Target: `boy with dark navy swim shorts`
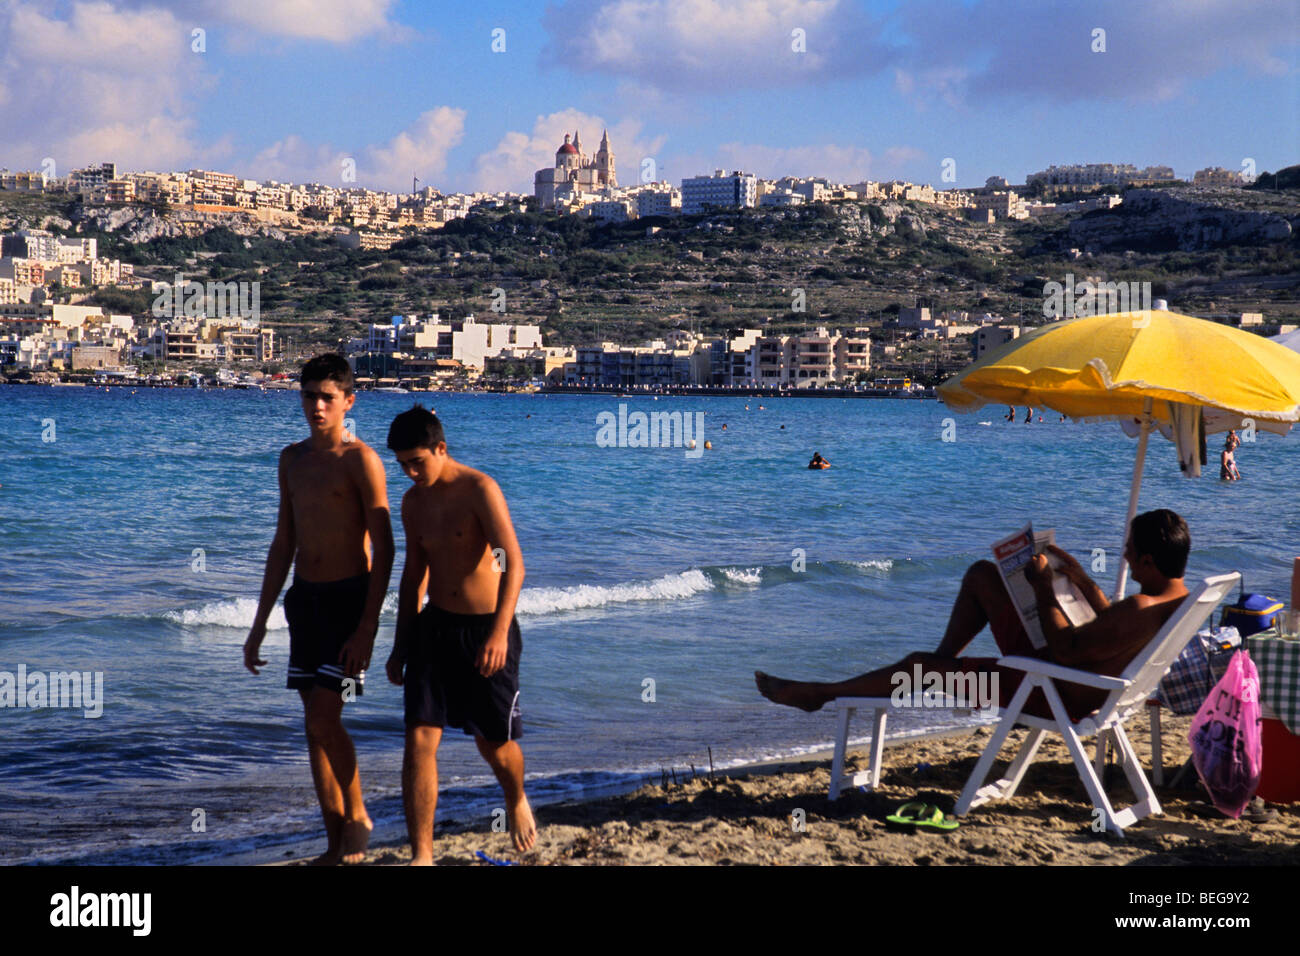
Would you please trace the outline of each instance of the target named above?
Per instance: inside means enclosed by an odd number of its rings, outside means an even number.
[[[402,498],[402,519],[407,541],[406,561],[400,585],[397,630],[386,672],[393,683],[404,686],[406,737],[403,771],[403,791],[413,865],[431,865],[437,786],[436,754],[445,726],[470,734],[504,790],[509,831],[516,849],[524,852],[534,845],[537,828],[523,789],[524,759],[517,740],[520,735],[518,668],[522,643],[514,613],[524,576],[524,563],[503,495],[495,480],[454,460],[448,453],[442,426],[434,414],[418,405],[394,419],[386,442],[414,486]],[[421,611],[426,589],[430,602]]]
[[[287,686],[299,692],[303,702],[312,773],[327,832],[328,847],[316,863],[361,862],[372,826],[364,805],[353,744],[341,721],[343,703],[361,694],[393,562],[394,549],[382,462],[374,451],[344,429],[344,417],[354,404],[353,377],[347,361],[328,353],[306,363],[300,377],[302,406],[311,431],[310,438],[284,448],[279,459],[280,503],[276,531],[269,551],[258,609],[244,649],[245,666],[255,674],[268,662],[258,658],[267,622],[292,563],[295,578],[283,601],[290,632],[290,651]]]

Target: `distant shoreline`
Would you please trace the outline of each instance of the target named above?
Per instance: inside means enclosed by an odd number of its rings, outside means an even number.
[[[514,387],[452,389],[428,388],[403,388],[406,392],[415,394],[444,393],[578,395],[611,395],[626,398],[671,396],[676,397],[831,398],[888,398],[908,400],[931,399],[937,397],[933,387],[910,392],[894,389],[848,388],[784,389],[769,387],[685,386],[657,386],[652,389],[614,386],[559,386],[551,385],[533,389]],[[272,391],[297,391],[296,385],[243,383],[195,386],[177,384],[173,382],[149,382],[141,380],[120,380],[116,381],[67,382],[9,381],[0,383],[15,386],[41,386],[55,388],[152,388],[188,391],[237,390]],[[358,388],[357,392],[368,393],[386,391],[374,388]]]
[[[624,397],[687,396],[726,397],[801,398],[883,398],[912,399],[935,398],[935,389],[929,388],[909,392],[898,389],[852,388],[783,389],[772,387],[686,386],[658,386],[651,388],[608,386],[562,386],[548,385],[538,389],[541,394],[612,394]]]

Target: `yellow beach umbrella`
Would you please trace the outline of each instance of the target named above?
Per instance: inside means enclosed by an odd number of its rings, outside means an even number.
[[[1204,411],[1204,428],[1208,433],[1241,426],[1247,418],[1258,428],[1285,433],[1300,417],[1300,354],[1250,332],[1159,309],[1063,320],[1035,330],[989,353],[938,388],[939,397],[954,410],[973,411],[989,403],[1046,407],[1076,419],[1138,420],[1141,426],[1125,531],[1135,514],[1149,431],[1160,425],[1177,425],[1185,410]],[[1122,596],[1128,568],[1122,561],[1115,597]]]

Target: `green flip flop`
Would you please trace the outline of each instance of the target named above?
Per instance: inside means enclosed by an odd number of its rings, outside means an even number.
[[[890,828],[913,832],[919,828],[943,832],[955,830],[961,825],[957,820],[947,818],[939,807],[921,802],[910,802],[903,805],[893,814],[886,817],[886,823]]]

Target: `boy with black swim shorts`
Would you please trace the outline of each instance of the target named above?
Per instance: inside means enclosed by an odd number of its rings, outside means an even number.
[[[437,786],[436,755],[444,727],[454,727],[470,734],[504,790],[509,831],[516,849],[524,852],[534,845],[537,828],[523,789],[524,759],[517,740],[520,735],[518,672],[521,640],[514,613],[524,576],[524,563],[503,495],[495,480],[454,460],[448,453],[442,426],[434,414],[418,405],[393,419],[387,443],[414,486],[403,496],[401,513],[407,541],[406,561],[400,585],[397,630],[386,672],[393,683],[404,686],[406,736],[403,770],[403,793],[413,865],[431,865]],[[420,610],[427,589],[429,603]]]
[[[353,863],[362,861],[372,826],[364,805],[353,744],[341,721],[343,703],[361,694],[393,562],[394,549],[383,466],[376,452],[344,429],[344,418],[355,402],[352,371],[343,357],[329,353],[306,362],[300,377],[302,406],[311,431],[309,439],[286,447],[279,456],[280,505],[275,535],[269,551],[258,608],[244,648],[245,666],[255,674],[268,662],[258,658],[267,622],[292,563],[295,578],[283,601],[290,632],[290,652],[287,687],[298,691],[303,701],[312,775],[327,831],[328,846],[317,864]]]

